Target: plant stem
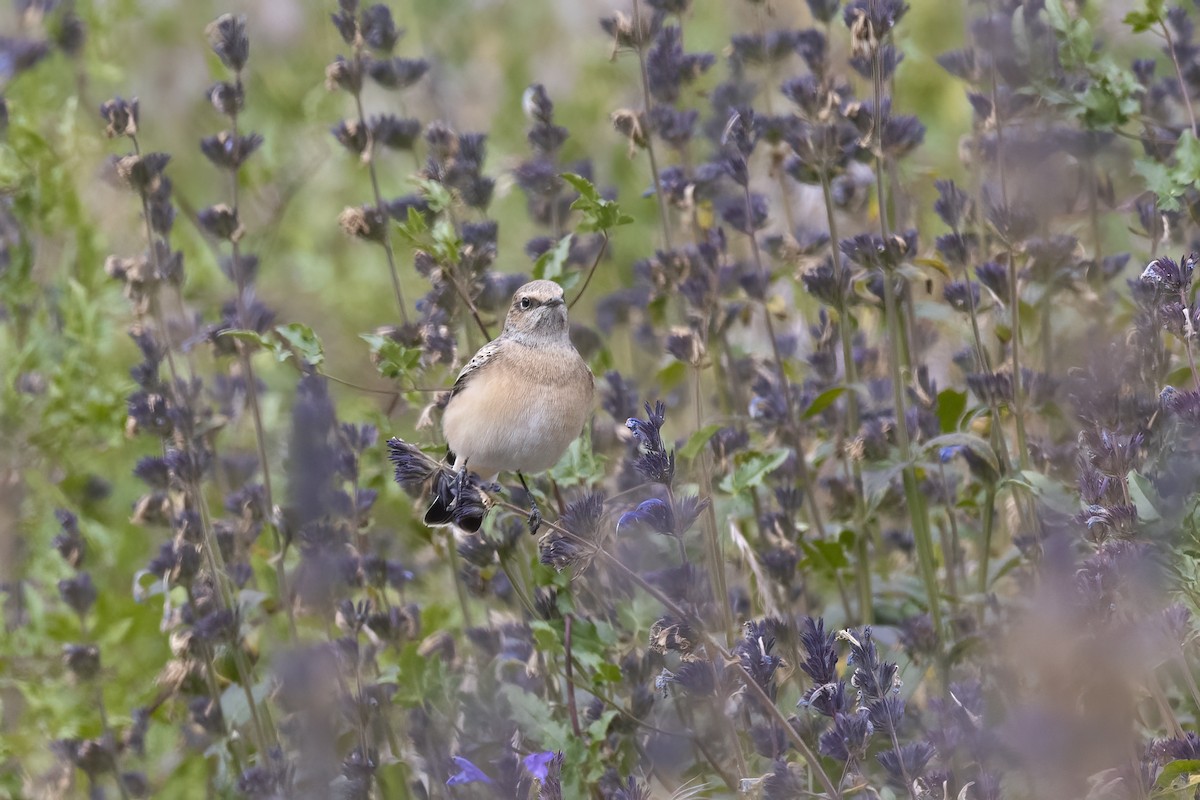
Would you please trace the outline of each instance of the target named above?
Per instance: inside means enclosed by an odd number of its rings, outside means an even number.
[[[598,265],[606,251],[609,239],[608,231],[601,231],[602,239],[601,246],[589,270],[582,286],[576,296],[568,303],[568,310],[572,309],[575,305],[582,297],[586,291],[595,272]]]
[[[653,141],[653,133],[646,131],[646,149],[650,165],[662,230],[664,249],[672,250],[672,239],[668,211],[662,190]],[[652,102],[645,56],[645,42],[641,41],[641,17],[639,0],[632,1],[634,35],[637,39],[636,50],[638,57],[643,94],[644,118],[648,118]]]
[[[376,209],[380,214],[385,214],[374,158],[375,142],[366,121],[360,91],[353,93],[359,123],[367,133],[368,141],[364,151],[374,196]],[[403,323],[408,324],[407,310],[403,296],[390,235],[390,225],[384,224],[383,245],[387,260],[393,290]],[[363,57],[360,46],[355,58],[361,67]]]
[[[578,738],[583,737],[579,722],[575,696],[575,687],[573,675],[572,652],[572,630],[573,614],[565,614],[564,619],[564,668],[566,683],[567,704],[573,733]]]
[[[859,623],[869,625],[873,618],[872,573],[867,545],[868,525],[865,503],[862,491],[861,465],[858,460],[846,457],[851,469],[855,502],[856,546],[856,570],[859,594]],[[853,345],[851,331],[852,321],[844,297],[839,310],[839,336],[842,348],[844,378],[846,385],[846,438],[856,437],[861,425],[857,384],[858,380],[857,367],[853,357]],[[831,254],[835,274],[839,281],[844,273],[829,175],[827,171],[821,170],[821,182],[831,243]],[[876,545],[882,553],[881,543],[876,532]]]
[[[724,566],[724,561],[711,494],[711,475],[708,462],[708,447],[703,447],[698,456],[701,470],[700,497],[706,500],[704,530],[707,553],[706,561],[712,578],[714,599],[720,609],[726,633],[731,642],[735,635],[734,624],[730,606]],[[701,429],[703,417],[703,405],[699,367],[693,367],[694,403],[696,431]]]
[[[884,268],[883,275],[886,325],[889,333],[891,379],[895,409],[897,437],[904,466],[902,476],[907,505],[912,524],[919,565],[927,596],[932,621],[939,642],[943,634],[933,545],[927,510],[917,482],[907,425],[903,372],[907,365],[902,363],[900,319],[894,283],[895,274]],[[881,236],[886,245],[891,235],[883,202],[885,161],[881,136],[883,123],[882,112],[882,68],[877,50],[873,55],[874,69],[876,170],[875,174]]]
[[[460,572],[456,539],[453,526],[446,528],[446,544],[451,575],[463,619],[464,628],[473,627],[472,615],[469,609],[469,602]]]
[[[810,520],[819,538],[825,539],[825,529],[816,495],[816,488],[809,469],[792,395],[791,384],[787,377],[779,347],[771,314],[764,297],[759,300],[772,352],[772,356],[780,391],[784,399],[787,415],[784,431],[790,438],[801,480],[804,486]],[[752,230],[748,235],[755,264],[764,292],[770,277],[763,261],[757,240]],[[752,221],[752,208],[750,192],[747,185],[743,190],[747,222]]]
[[[996,489],[994,484],[989,484],[985,493],[982,521],[981,542],[979,557],[978,590],[981,598],[980,602],[979,619],[982,623],[986,607],[986,598],[989,582],[989,565],[995,516]]]
[[[236,610],[236,599],[233,595],[215,534],[206,498],[198,480],[186,480],[184,492],[193,498],[201,518],[203,550],[218,593],[221,608]],[[170,394],[177,407],[183,407],[177,396],[182,384],[170,340],[160,300],[161,289],[150,300],[149,305],[157,327],[162,336],[162,343],[170,377]],[[234,650],[239,682],[246,692],[258,745],[264,758],[268,750],[266,746],[267,738],[250,691],[253,674],[241,653],[240,647],[235,645]],[[149,253],[156,275],[162,275],[162,268],[150,218],[149,197],[143,190],[140,194]],[[198,463],[190,430],[184,431],[176,430],[178,444],[194,463]],[[140,155],[140,148],[136,137],[130,136],[135,154]]]
[[[1180,91],[1184,99],[1193,136],[1200,137],[1200,131],[1197,127],[1197,121],[1193,108],[1188,87],[1183,75],[1180,62],[1176,53],[1169,26],[1165,20],[1160,20],[1160,24],[1167,43],[1167,49],[1174,67],[1179,85]]]
[[[237,348],[245,379],[247,398],[253,420],[258,458],[263,477],[264,501],[263,517],[270,526],[278,553],[274,565],[281,600],[287,616],[290,640],[294,642],[298,640],[294,610],[286,575],[286,545],[276,523],[270,468],[266,445],[265,430],[258,398],[257,379],[248,350],[239,341]],[[242,267],[239,239],[234,237],[231,241],[232,255],[232,270],[237,288],[235,304],[239,328],[246,330],[251,329],[245,295],[247,286],[245,273]],[[231,170],[231,204],[235,219],[239,219],[239,165]],[[236,148],[239,134],[237,110],[230,114],[233,139]],[[242,82],[240,73],[235,76],[239,88]]]

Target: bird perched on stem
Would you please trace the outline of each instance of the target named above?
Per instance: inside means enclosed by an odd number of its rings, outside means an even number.
[[[455,514],[456,506],[464,492],[468,469],[488,481],[504,470],[517,472],[524,487],[524,474],[541,472],[555,465],[582,430],[592,407],[594,376],[570,340],[566,306],[562,288],[550,280],[534,280],[516,291],[501,335],[481,348],[461,371],[453,387],[442,418],[443,433],[453,456],[455,475],[435,484],[433,501],[424,518],[427,525],[445,525],[453,520],[465,530],[477,530],[483,519],[483,507],[475,514]],[[534,501],[529,522],[532,531],[540,524],[540,514]]]

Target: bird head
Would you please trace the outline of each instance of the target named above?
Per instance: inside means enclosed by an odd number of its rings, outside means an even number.
[[[566,337],[568,333],[567,309],[562,287],[553,281],[545,280],[535,280],[524,285],[516,291],[505,322],[504,333],[511,336],[546,338],[552,339]]]

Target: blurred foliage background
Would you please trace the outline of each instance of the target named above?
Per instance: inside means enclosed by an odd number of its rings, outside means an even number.
[[[0,196],[22,229],[0,228],[8,259],[0,267],[0,378],[0,585],[27,589],[3,593],[5,630],[0,644],[0,795],[18,797],[57,760],[50,741],[98,735],[100,719],[80,712],[101,697],[115,728],[130,726],[129,709],[153,696],[156,669],[168,659],[169,641],[160,634],[161,602],[135,602],[134,575],[159,547],[129,515],[143,489],[129,474],[138,457],[157,454],[157,444],[125,436],[125,415],[137,347],[124,332],[131,317],[120,286],[103,272],[108,253],[134,253],[144,246],[138,204],[104,177],[112,146],[96,111],[111,96],[139,98],[139,140],[146,150],[167,152],[179,211],[172,243],[185,255],[187,312],[209,314],[230,295],[214,245],[193,222],[198,209],[224,200],[229,188],[196,145],[225,125],[206,97],[221,64],[211,51],[204,28],[223,12],[245,14],[251,45],[243,125],[265,137],[260,151],[242,172],[243,246],[261,258],[256,290],[282,321],[308,324],[322,341],[340,419],[372,421],[384,435],[421,440],[416,424],[421,404],[392,396],[360,335],[398,322],[385,264],[378,250],[343,234],[337,221],[343,209],[372,199],[366,167],[339,147],[329,129],[355,112],[348,96],[325,88],[325,67],[345,47],[329,20],[334,3],[264,0],[242,3],[84,0],[73,4],[87,39],[74,56],[55,49],[30,70],[19,69],[10,40],[0,40],[0,82],[8,114],[0,149]],[[609,119],[613,111],[642,105],[636,57],[615,54],[597,19],[617,9],[589,0],[400,0],[392,9],[405,34],[396,53],[430,60],[429,75],[399,94],[368,87],[362,98],[369,114],[387,112],[488,134],[485,172],[498,182],[488,215],[499,222],[499,271],[527,274],[533,266],[523,244],[537,234],[510,172],[529,154],[522,100],[528,86],[540,82],[556,105],[556,122],[570,130],[562,160],[592,159],[595,183],[616,198],[635,222],[618,230],[574,321],[591,326],[597,298],[633,282],[633,263],[654,254],[660,224],[644,157],[633,158]],[[900,167],[906,200],[914,210],[930,208],[936,178],[971,182],[972,164],[960,160],[959,141],[971,131],[971,110],[960,83],[937,65],[936,56],[963,45],[967,4],[914,0],[897,43],[905,57],[893,87],[896,109],[919,116],[927,128],[924,145]],[[698,81],[690,98],[699,108],[727,70],[723,55],[732,33],[810,24],[804,2],[749,3],[697,2],[684,21],[686,47],[718,54],[718,64]],[[363,464],[364,486],[381,491],[376,526],[397,531],[391,553],[420,574],[438,560],[413,518],[413,504],[392,482],[382,449],[374,448],[375,463]],[[87,540],[98,599],[90,630],[54,597],[53,587],[70,572],[54,551],[58,508],[73,509]],[[151,725],[147,749],[162,759],[155,796],[192,798],[211,777],[212,761],[175,751],[176,730]],[[298,373],[293,366],[259,358],[270,455],[277,465],[287,462],[287,422]],[[41,17],[43,3],[20,0],[0,10],[0,35],[55,38],[63,4]],[[450,581],[439,571],[417,582],[424,630],[433,630],[457,613]],[[63,642],[94,641],[104,653],[103,681],[80,684],[61,663]],[[377,160],[383,197],[412,193],[418,162],[407,153],[382,153]],[[824,231],[825,212],[819,187],[788,185],[801,228]],[[596,363],[630,370],[631,332],[621,328],[604,344]],[[403,290],[410,302],[425,290],[406,248],[398,247]],[[223,435],[233,448],[253,452],[254,428],[245,417]],[[1125,9],[1115,2],[1087,10],[1099,30],[1113,29]],[[654,364],[640,364],[646,384],[679,390]],[[422,376],[442,388],[454,380],[452,368]],[[691,430],[678,416],[667,423],[667,433],[684,438]],[[1107,220],[1112,245],[1127,239],[1122,222]],[[832,38],[836,61],[846,56],[845,37]],[[776,198],[781,186],[764,181],[754,188]],[[1117,35],[1116,52],[1137,48],[1128,37]],[[267,553],[256,562],[268,582]],[[783,76],[764,73],[757,79],[777,84]],[[794,332],[807,337],[803,318],[796,318]],[[782,220],[772,216],[768,231],[782,231]]]

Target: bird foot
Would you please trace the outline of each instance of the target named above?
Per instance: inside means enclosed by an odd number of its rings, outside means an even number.
[[[450,508],[456,507],[462,497],[466,487],[468,474],[464,464],[464,469],[459,470],[456,478],[453,501]]]

